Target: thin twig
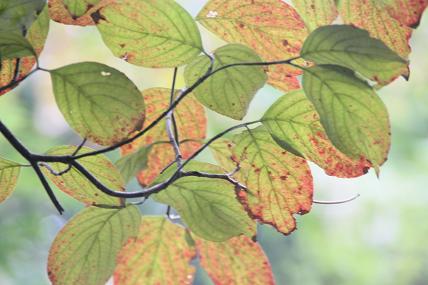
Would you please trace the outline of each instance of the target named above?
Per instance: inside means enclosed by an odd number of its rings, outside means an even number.
[[[355,200],[360,197],[360,194],[358,194],[350,198],[345,200],[331,201],[325,201],[313,200],[313,203],[317,204],[326,205],[333,205],[344,204]]]

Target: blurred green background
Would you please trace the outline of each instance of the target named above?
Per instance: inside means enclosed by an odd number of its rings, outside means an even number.
[[[315,199],[334,200],[350,197],[358,193],[362,196],[351,203],[341,205],[316,205],[308,215],[298,217],[298,230],[286,237],[267,226],[260,226],[259,239],[271,261],[277,283],[295,285],[347,284],[416,285],[428,284],[428,247],[426,243],[428,235],[428,82],[427,78],[428,62],[426,51],[428,44],[428,20],[426,16],[412,37],[411,76],[409,83],[400,79],[380,92],[390,112],[393,132],[392,150],[388,162],[384,165],[379,180],[373,172],[357,179],[338,179],[326,176],[323,171],[312,165],[315,182]],[[46,263],[49,246],[57,232],[67,220],[81,208],[79,204],[58,192],[59,197],[66,209],[65,215],[58,216],[38,181],[30,169],[23,169],[18,187],[13,196],[0,206],[0,285],[40,285],[49,284],[46,273]],[[68,127],[55,105],[48,74],[39,72],[13,91],[0,98],[0,118],[33,151],[44,152],[52,146],[60,144],[78,144],[80,140]],[[52,22],[46,47],[40,59],[41,65],[47,68],[53,68],[80,61],[96,61],[110,65],[124,72],[142,89],[161,86],[169,87],[173,70],[152,70],[133,66],[113,57],[102,41],[94,26],[83,28],[63,25]],[[247,119],[257,119],[269,105],[283,94],[270,87],[264,87],[253,102]],[[209,136],[235,123],[209,111]],[[1,136],[0,141],[0,155],[12,159],[23,161]],[[206,48],[210,50],[224,44],[201,27]],[[195,15],[206,1],[183,1],[177,1]],[[165,207],[148,202],[142,209],[148,213],[164,213]],[[195,284],[211,284],[202,270],[198,270]],[[183,81],[181,77],[179,87],[183,87]]]

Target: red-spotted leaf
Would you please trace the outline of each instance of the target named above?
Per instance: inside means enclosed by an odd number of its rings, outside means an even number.
[[[6,200],[12,193],[15,188],[19,176],[21,164],[2,158],[0,158],[0,203]]]
[[[168,188],[152,196],[157,201],[169,205],[175,209],[181,217],[183,221],[190,229],[195,234],[207,240],[216,241],[224,241],[232,237],[237,236],[242,234],[250,236],[255,236],[255,224],[250,218],[242,205],[238,202],[237,193],[240,189],[236,189],[233,184],[223,179],[189,176],[180,179],[171,184]],[[206,163],[196,162],[191,162],[185,167],[185,171],[199,171],[204,173],[219,174],[224,174],[224,170],[220,167]],[[163,181],[170,177],[177,168],[171,167],[159,177],[158,181]]]
[[[289,5],[283,1],[279,0],[232,0],[226,2],[222,0],[210,0],[197,16],[197,20],[206,28],[227,42],[244,44],[250,47],[260,55],[262,59],[268,61],[285,59],[297,56],[307,35],[307,30],[304,23],[296,11]],[[280,68],[276,66],[271,66],[268,73],[269,77],[268,82],[284,91],[298,88],[297,82],[294,76],[299,75],[300,71],[288,66]]]
[[[305,93],[308,98],[314,105],[320,116],[320,120],[329,138],[336,147],[349,157],[356,159],[363,157],[372,163],[375,170],[386,161],[390,146],[391,140],[389,118],[386,108],[382,101],[377,95],[371,86],[364,81],[355,76],[351,70],[337,66],[325,65],[321,65],[305,70],[303,78],[303,85]]]
[[[303,1],[299,0],[292,0],[293,3],[309,30],[313,31],[314,30],[319,27],[331,24],[338,16],[338,12],[336,7],[335,0],[307,0]]]
[[[270,263],[263,250],[259,244],[244,236],[233,238],[225,242],[220,243],[205,241],[197,238],[196,243],[202,268],[207,272],[215,285],[273,285],[275,283]]]
[[[362,1],[360,0],[340,0],[338,6],[340,15],[346,24],[351,24],[357,27],[367,30],[371,36],[381,40],[394,51],[403,58],[407,59],[410,52],[410,47],[408,42],[411,36],[412,29],[402,24],[391,16],[382,4],[385,1],[371,0]],[[407,75],[408,73],[403,74]]]
[[[313,184],[311,172],[305,160],[282,149],[273,140],[263,126],[235,136],[231,142],[223,140],[213,146],[215,156],[226,169],[230,171],[239,163],[240,169],[235,175],[236,179],[249,188],[248,193],[240,192],[240,200],[248,209],[252,217],[257,219],[261,222],[271,225],[284,234],[289,234],[297,227],[293,215],[297,213],[302,214],[309,212],[312,204]]]
[[[43,168],[44,172],[59,189],[77,200],[87,205],[120,205],[120,199],[115,197],[110,196],[102,192],[84,177],[80,172],[73,168],[59,177],[53,174],[47,169]],[[124,190],[125,184],[121,175],[116,167],[103,155],[99,155],[95,156],[89,156],[79,159],[79,163],[91,173],[102,183],[107,187],[113,190],[120,191]],[[74,152],[76,147],[72,146],[60,146],[52,149],[47,152],[48,155],[70,155]],[[67,169],[67,165],[60,163],[51,163],[50,166],[56,173],[61,172]],[[84,148],[78,153],[83,153],[93,151],[91,148]]]
[[[185,239],[185,230],[180,226],[173,224],[164,218],[158,217],[144,217],[141,224],[138,236],[135,240],[130,240],[118,255],[117,262],[118,264],[115,270],[114,277],[114,284],[119,285],[138,285],[179,284],[191,284],[195,272],[195,268],[189,264],[196,256],[196,252],[195,248],[188,245]]]
[[[111,145],[124,140],[129,136],[129,134],[140,128],[144,120],[145,107],[143,98],[134,83],[124,74],[118,70],[103,64],[92,62],[84,62],[69,65],[50,71],[54,93],[57,104],[65,119],[76,132],[80,135],[102,145]]]
[[[390,15],[401,23],[405,25],[410,27],[415,28],[419,25],[422,15],[424,11],[428,5],[428,0],[385,0],[382,1],[385,8],[389,13]]]
[[[114,55],[123,59],[133,64],[146,67],[174,67],[182,65],[190,61],[200,53],[203,49],[200,34],[197,26],[190,14],[177,3],[172,0],[152,1],[154,0],[121,0],[98,10],[91,15],[98,28],[106,45],[110,48]]]
[[[85,208],[68,222],[56,237],[49,252],[48,263],[48,275],[53,285],[68,285],[73,284],[96,285],[104,285],[113,273],[116,265],[116,257],[123,246],[127,243],[129,239],[137,236],[141,221],[141,215],[137,207],[133,206],[128,206],[125,208],[115,209],[111,209],[92,207]]]
[[[81,26],[94,25],[95,23],[91,16],[91,14],[96,12],[99,9],[115,1],[111,0],[49,0],[48,4],[49,6],[49,14],[52,20],[60,23],[72,25],[77,25]]]
[[[28,74],[33,68],[36,61],[35,56],[27,56],[19,59],[3,60],[0,65],[0,96],[18,85],[11,85],[11,82],[18,80]],[[49,29],[49,18],[47,8],[46,6],[37,17],[35,21],[31,23],[25,37],[31,45],[37,56],[42,52],[47,36]],[[24,1],[28,4],[33,4],[37,2],[31,3]],[[4,87],[9,85],[9,88]],[[20,5],[16,5],[17,8]],[[3,23],[1,19],[0,23]]]
[[[171,163],[175,158],[175,154],[173,148],[169,143],[166,127],[165,119],[141,138],[122,148],[122,154],[125,155],[136,151],[141,148],[152,146],[148,155],[146,168],[139,172],[137,177],[140,183],[145,186],[151,184],[161,171]],[[206,137],[206,124],[207,126],[205,111],[202,105],[191,95],[182,100],[174,112],[179,134],[180,146],[181,151],[184,158],[189,157],[197,149],[201,146],[201,141]],[[150,124],[169,107],[171,90],[164,88],[151,88],[143,91],[143,96],[147,106],[145,126]],[[174,94],[178,94],[178,89]]]
[[[274,103],[263,116],[262,122],[280,145],[287,150],[300,155],[307,159],[312,161],[325,170],[328,175],[347,178],[360,176],[366,173],[371,166],[369,162],[362,157],[358,159],[352,159],[341,152],[334,146],[328,138],[320,122],[320,118],[313,105],[307,98],[302,91],[294,91],[283,96]]]

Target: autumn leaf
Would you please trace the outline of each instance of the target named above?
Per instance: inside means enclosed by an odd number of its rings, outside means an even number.
[[[338,16],[338,12],[336,7],[335,0],[307,0],[303,1],[299,0],[292,0],[293,4],[301,17],[304,21],[308,29],[312,31],[319,27],[328,25],[332,23]]]
[[[0,203],[6,200],[12,193],[15,188],[20,172],[21,165],[15,162],[2,158],[0,158]]]
[[[320,120],[329,138],[336,147],[345,154],[353,159],[358,159],[363,157],[372,163],[373,167],[376,169],[386,161],[389,152],[391,140],[389,117],[385,105],[372,88],[364,81],[355,76],[351,70],[337,66],[325,65],[319,65],[305,70],[303,77],[303,86],[306,95],[313,104],[320,116]]]
[[[169,165],[175,158],[175,153],[173,148],[169,143],[169,139],[166,130],[166,124],[164,119],[159,124],[142,137],[132,143],[122,147],[122,156],[137,151],[141,148],[151,147],[147,160],[147,167],[138,173],[137,179],[142,186],[150,185],[163,169]],[[180,148],[184,159],[188,158],[191,154],[201,146],[201,141],[206,137],[206,127],[207,123],[204,108],[191,94],[185,97],[176,108],[174,113],[178,129],[180,144]],[[152,88],[143,91],[143,97],[147,108],[145,126],[149,125],[169,107],[171,90],[164,88]],[[174,94],[180,94],[177,89]]]
[[[97,10],[110,4],[115,1],[111,0],[48,0],[49,10],[49,14],[52,20],[61,23],[71,25],[76,25],[83,26],[94,25],[95,23],[90,14],[96,13]]]
[[[390,15],[401,23],[411,28],[415,28],[419,25],[422,15],[424,11],[428,5],[428,0],[383,0],[383,5]]]
[[[113,273],[116,265],[116,256],[129,239],[137,236],[140,225],[141,215],[137,207],[133,206],[127,206],[126,208],[114,209],[109,209],[93,207],[89,207],[84,209],[70,220],[58,234],[53,242],[49,252],[48,263],[48,275],[53,285],[67,285],[74,284],[97,285],[105,284]]]
[[[1,62],[0,77],[0,88],[9,85],[12,81],[16,81],[24,77],[31,71],[35,64],[37,60],[32,56],[17,59],[9,60],[4,60]],[[49,18],[47,8],[46,6],[42,11],[37,17],[37,18],[31,25],[26,35],[26,38],[31,45],[38,57],[42,51],[47,37],[49,29]],[[0,91],[0,96],[8,92],[18,85],[14,85],[4,90]],[[35,11],[31,10],[26,13],[32,13]],[[28,4],[28,0],[24,2]]]
[[[196,19],[206,28],[224,40],[231,43],[240,43],[248,46],[258,53],[264,61],[282,60],[298,56],[304,40],[307,36],[308,32],[303,21],[293,7],[281,0],[234,0],[226,2],[222,0],[210,0],[199,13]],[[269,78],[268,82],[285,92],[290,90],[299,88],[295,76],[301,74],[300,70],[294,68],[289,66],[271,66],[268,72]]]
[[[98,10],[91,15],[102,36],[104,42],[110,49],[114,55],[123,59],[130,63],[141,66],[148,67],[174,67],[182,65],[189,62],[203,50],[200,34],[195,22],[188,12],[173,0],[154,1],[150,0],[121,0]]]
[[[320,118],[313,105],[306,97],[302,90],[298,90],[284,95],[273,104],[263,116],[262,122],[280,145],[285,149],[312,161],[325,170],[326,174],[338,177],[348,178],[361,176],[367,172],[371,165],[365,158],[352,159],[341,152],[332,144],[320,122]]]
[[[239,236],[224,242],[219,243],[207,241],[200,239],[196,239],[196,244],[202,268],[207,272],[215,285],[273,285],[275,283],[270,263],[260,245],[249,238],[244,236]]]
[[[223,140],[213,144],[212,149],[216,158],[226,170],[231,171],[239,164],[240,170],[235,174],[236,179],[248,187],[248,193],[242,191],[239,196],[240,200],[248,209],[251,216],[263,223],[269,224],[284,234],[289,234],[297,227],[293,215],[297,213],[302,214],[309,212],[312,204],[313,184],[311,172],[305,160],[282,149],[273,140],[263,126],[252,130],[245,131],[233,137],[232,141]]]
[[[357,27],[367,30],[371,36],[381,40],[394,51],[403,58],[407,59],[410,52],[410,47],[408,42],[412,33],[412,29],[404,25],[392,17],[382,5],[382,1],[368,0],[364,1],[358,0],[341,0],[339,3],[338,8],[343,21],[347,24],[351,24]],[[408,72],[403,74],[408,76]]]
[[[121,285],[134,285],[138,284],[145,285],[170,284],[191,284],[195,273],[195,268],[189,264],[196,256],[196,252],[195,248],[188,245],[185,239],[185,231],[183,227],[173,224],[164,218],[160,217],[143,217],[139,233],[135,240],[131,240],[124,247],[119,254],[117,260],[118,265],[115,270],[114,277],[114,284]]]
[[[250,236],[255,236],[255,224],[250,218],[244,208],[238,201],[235,186],[228,181],[221,179],[192,176],[188,176],[180,179],[169,185],[167,189],[153,195],[154,200],[169,205],[174,208],[191,231],[202,238],[213,241],[223,241],[235,236],[243,234]],[[214,174],[223,174],[224,170],[220,167],[206,163],[193,161],[185,167],[184,171],[197,171]],[[169,178],[177,168],[171,167],[158,178],[158,181],[163,181]]]
[[[77,170],[73,167],[61,176],[57,176],[51,173],[48,169],[44,168],[42,170],[59,189],[77,200],[87,205],[120,205],[120,199],[106,194],[102,192]],[[123,179],[118,170],[104,155],[98,155],[96,156],[89,156],[79,159],[79,163],[91,173],[104,185],[109,188],[116,191],[123,191],[125,186]],[[60,146],[51,149],[47,153],[47,155],[70,155],[75,151],[76,147],[72,146]],[[58,173],[67,170],[68,166],[66,164],[58,163],[51,163],[50,167]],[[80,150],[78,154],[90,152],[94,150],[86,147]]]

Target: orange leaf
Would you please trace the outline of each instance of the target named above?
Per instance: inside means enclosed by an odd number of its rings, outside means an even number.
[[[298,56],[304,40],[307,36],[308,32],[303,21],[295,10],[291,6],[280,0],[234,0],[230,1],[218,0],[210,0],[198,15],[197,20],[205,27],[212,32],[226,41],[231,42],[244,44],[255,50],[265,61],[280,60]],[[295,76],[300,74],[300,71],[289,66],[285,66],[279,70],[270,66],[269,71],[270,83],[276,87],[286,92],[287,91],[298,88],[296,79],[292,79],[288,76]]]
[[[234,170],[233,162],[239,163],[240,169],[236,174],[236,179],[248,187],[248,192],[240,191],[239,198],[246,207],[252,217],[264,223],[272,225],[283,234],[289,234],[297,227],[293,214],[303,214],[309,212],[312,204],[313,186],[312,176],[308,165],[305,160],[286,151],[276,144],[263,126],[255,129],[246,131],[234,137],[232,142],[225,140],[220,141],[213,146],[216,158],[228,170]],[[233,160],[228,162],[224,159]]]
[[[168,136],[166,130],[165,120],[164,120],[141,138],[122,148],[122,154],[127,154],[136,150],[141,147],[160,141],[164,143],[154,145],[148,157],[148,163],[147,168],[141,171],[138,175],[138,179],[141,185],[150,185],[161,171],[170,163],[175,159],[175,154],[173,149],[169,142]],[[187,158],[197,149],[201,146],[200,141],[204,139],[206,134],[206,123],[205,111],[202,105],[195,99],[191,96],[188,96],[179,104],[174,113],[179,134],[179,141],[186,141],[180,144],[180,148],[182,152],[183,158]],[[170,89],[162,88],[154,88],[143,91],[146,108],[146,117],[145,126],[149,125],[154,120],[169,107],[170,93]]]
[[[137,284],[153,285],[158,284],[191,284],[195,272],[195,268],[189,264],[196,256],[196,250],[188,245],[185,238],[185,230],[180,226],[173,224],[165,219],[160,217],[144,217],[142,221],[139,234],[136,240],[129,240],[128,244],[121,250],[117,259],[117,266],[114,275],[114,284],[120,285]]]
[[[1,62],[0,77],[0,87],[8,85],[14,78],[16,72],[17,74],[15,81],[27,75],[32,69],[37,60],[33,57],[25,57],[18,60],[17,59],[11,60],[4,60]],[[26,37],[31,44],[38,55],[42,52],[47,36],[49,29],[49,18],[48,14],[47,7],[45,7],[37,18],[33,23],[28,31]],[[0,91],[0,96],[8,92],[16,86],[2,91]],[[18,74],[16,70],[17,65],[19,69]]]
[[[48,4],[49,6],[49,14],[52,20],[63,24],[84,26],[93,25],[95,24],[91,16],[94,13],[101,8],[104,7],[113,2],[112,0],[74,0],[74,7],[69,7],[66,0],[49,0]]]
[[[388,46],[398,54],[406,60],[411,50],[408,42],[411,36],[412,30],[395,19],[391,17],[387,10],[379,3],[383,1],[367,0],[344,0],[340,1],[339,8],[340,13],[343,19],[346,24],[352,24],[369,32],[371,36],[380,39]]]
[[[391,16],[403,24],[410,27],[415,28],[419,25],[422,15],[424,11],[428,5],[428,0],[390,0],[385,2],[385,7]]]
[[[272,272],[271,266],[264,252],[260,245],[249,238],[245,236],[240,236],[221,243],[211,242],[200,239],[195,240],[199,254],[201,265],[211,278],[215,285],[271,285],[275,284],[274,278]]]

